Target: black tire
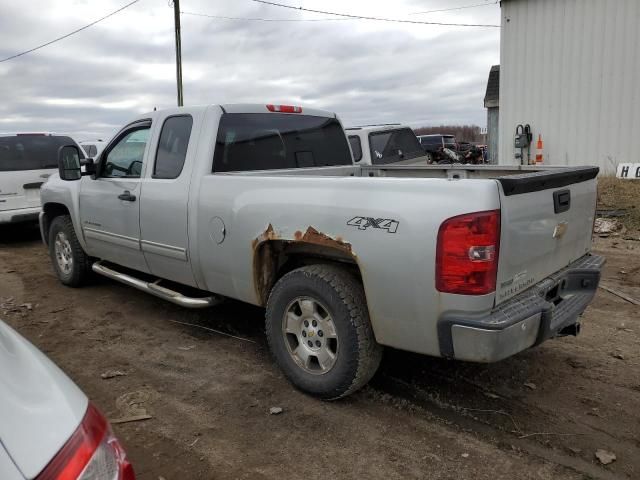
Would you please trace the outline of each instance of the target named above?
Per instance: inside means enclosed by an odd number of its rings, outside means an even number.
[[[72,287],[79,287],[85,285],[89,282],[91,275],[91,261],[84,251],[77,238],[71,218],[67,215],[54,217],[49,230],[48,244],[50,258],[55,272],[60,281],[65,285]],[[64,270],[59,263],[56,250],[56,240],[59,234],[63,234],[70,246],[69,253],[71,260],[68,271]]]
[[[369,318],[364,291],[360,281],[342,268],[330,265],[313,265],[299,268],[286,274],[276,283],[269,296],[266,313],[266,333],[269,346],[277,364],[293,385],[305,392],[324,399],[331,400],[347,396],[361,388],[371,379],[377,370],[382,356],[382,346],[376,342]],[[319,303],[330,317],[335,327],[336,339],[336,353],[333,365],[328,371],[320,374],[310,373],[297,363],[292,353],[287,334],[283,332],[286,313],[291,306],[299,298],[311,299]]]

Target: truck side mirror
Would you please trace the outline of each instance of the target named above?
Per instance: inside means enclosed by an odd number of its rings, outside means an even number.
[[[80,160],[80,153],[78,147],[73,145],[64,145],[58,149],[58,165],[59,175],[62,180],[69,181],[79,180],[82,176]]]
[[[81,158],[80,150],[74,145],[67,145],[60,147],[58,153],[58,163],[59,175],[62,180],[69,181],[79,180],[84,175],[94,175],[97,169],[93,159],[90,158],[86,159]],[[82,166],[84,166],[84,171],[82,171]]]

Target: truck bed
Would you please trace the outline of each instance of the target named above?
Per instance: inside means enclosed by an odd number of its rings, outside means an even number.
[[[436,178],[453,180],[464,179],[501,179],[505,177],[515,176],[531,178],[531,174],[546,175],[555,174],[585,175],[593,178],[597,173],[597,169],[592,167],[537,166],[471,165],[456,164],[454,165],[434,165],[414,166],[396,165],[374,166],[346,166],[288,169],[244,171],[223,173],[225,175],[262,176],[302,176],[355,177]]]
[[[261,176],[284,196],[292,187],[284,180],[289,176],[300,177],[300,182],[295,188],[304,186],[316,197],[323,198],[329,192],[326,202],[341,208],[360,204],[365,197],[368,211],[373,211],[379,217],[400,219],[409,207],[418,207],[424,214],[419,223],[426,225],[431,217],[439,218],[432,227],[436,234],[441,220],[467,211],[500,209],[502,227],[495,304],[505,302],[523,290],[573,262],[589,252],[596,192],[594,180],[598,173],[598,167],[437,165],[429,166],[348,166],[243,172],[224,174],[244,178],[252,184]],[[380,178],[380,198],[371,197],[377,190],[368,178]],[[492,197],[496,203],[489,209],[480,199]],[[340,232],[348,242],[355,236],[353,231]],[[343,193],[344,189],[359,192],[355,199]],[[290,224],[290,218],[283,219],[282,225]],[[318,212],[318,217],[323,218],[326,214]],[[453,207],[454,202],[462,202],[457,207]],[[415,252],[415,244],[410,247]],[[240,190],[246,187],[237,185]]]

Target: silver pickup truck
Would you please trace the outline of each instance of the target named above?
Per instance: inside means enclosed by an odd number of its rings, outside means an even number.
[[[331,400],[350,394],[368,382],[379,365],[383,346],[466,361],[496,362],[553,337],[579,333],[579,317],[596,292],[604,259],[590,253],[596,198],[596,168],[413,166],[353,166],[347,137],[335,113],[283,105],[214,105],[158,111],[142,116],[122,128],[95,160],[82,160],[76,144],[59,148],[59,171],[42,188],[41,230],[59,281],[74,288],[85,284],[93,271],[188,308],[210,307],[227,297],[266,307],[266,335],[276,363],[296,387]]]

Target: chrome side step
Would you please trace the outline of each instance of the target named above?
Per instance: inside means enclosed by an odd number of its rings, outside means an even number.
[[[153,283],[144,281],[130,275],[118,272],[102,264],[102,262],[97,262],[92,265],[92,270],[99,274],[130,286],[186,308],[205,308],[216,305],[222,302],[223,298],[215,295],[204,297],[188,297],[178,292],[159,285],[160,279]]]

